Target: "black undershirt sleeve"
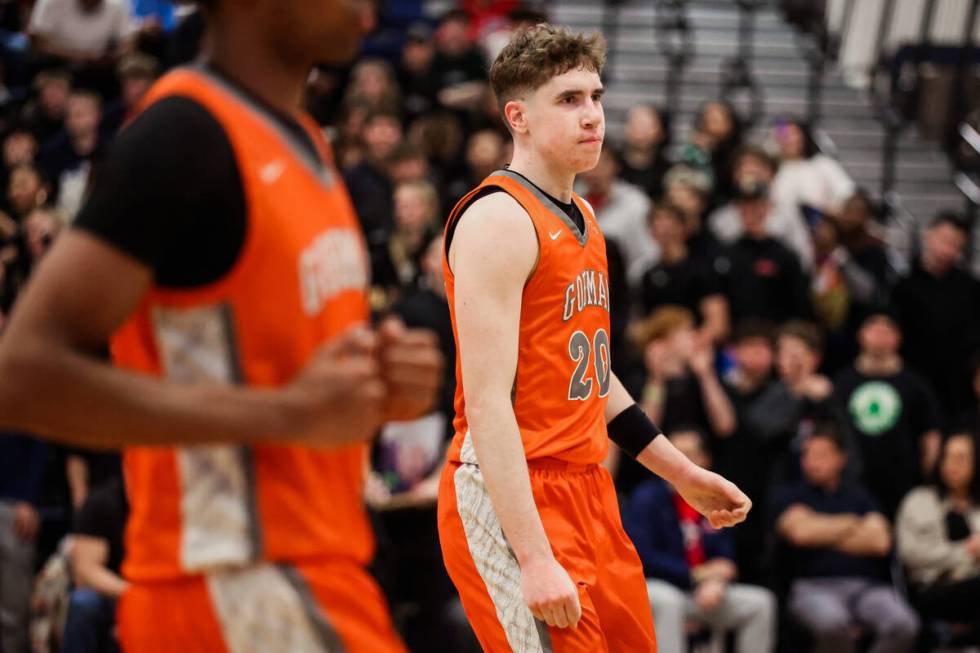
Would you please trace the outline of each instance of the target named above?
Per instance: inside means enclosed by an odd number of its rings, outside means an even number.
[[[506,192],[503,188],[496,186],[487,186],[471,198],[458,214],[456,220],[450,225],[446,234],[444,245],[444,251],[448,255],[450,247],[459,219],[468,207],[483,197],[499,192]],[[578,228],[580,233],[585,231],[585,219],[575,202],[564,203],[543,191],[539,187],[534,186],[545,195],[557,206],[563,210]]]
[[[151,268],[159,286],[181,288],[196,287],[218,280],[232,268],[243,246],[246,228],[244,192],[235,157],[224,129],[208,111],[191,99],[177,96],[163,99],[149,107],[118,135],[107,160],[96,179],[92,193],[73,225],[98,236]]]

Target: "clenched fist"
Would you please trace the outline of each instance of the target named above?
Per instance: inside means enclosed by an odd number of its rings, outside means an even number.
[[[366,440],[374,435],[384,420],[386,388],[377,358],[378,344],[377,336],[364,327],[355,327],[322,346],[313,356],[302,371],[286,389],[294,437],[309,444],[340,445]]]

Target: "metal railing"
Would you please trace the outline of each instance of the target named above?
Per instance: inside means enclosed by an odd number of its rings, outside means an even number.
[[[722,99],[736,106],[742,101],[746,104],[740,113],[744,127],[750,127],[756,124],[765,111],[764,92],[753,71],[753,54],[756,35],[755,22],[757,12],[769,3],[765,0],[735,0],[739,10],[739,22],[737,36],[738,47],[736,55],[723,63],[721,67],[722,81]]]

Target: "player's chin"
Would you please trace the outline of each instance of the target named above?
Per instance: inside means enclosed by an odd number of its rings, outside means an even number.
[[[342,38],[337,38],[323,41],[324,46],[318,54],[317,61],[323,64],[336,65],[341,65],[351,63],[360,52],[361,48],[361,39],[346,33]]]
[[[595,168],[598,163],[601,149],[601,142],[597,148],[596,146],[594,153],[587,151],[581,153],[575,157],[576,164],[575,168],[577,174],[587,172]],[[583,149],[590,149],[583,146]]]

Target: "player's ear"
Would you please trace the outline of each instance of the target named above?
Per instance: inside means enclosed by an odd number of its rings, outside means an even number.
[[[515,134],[527,132],[526,106],[522,100],[516,99],[507,102],[503,108],[504,117],[511,130]]]

